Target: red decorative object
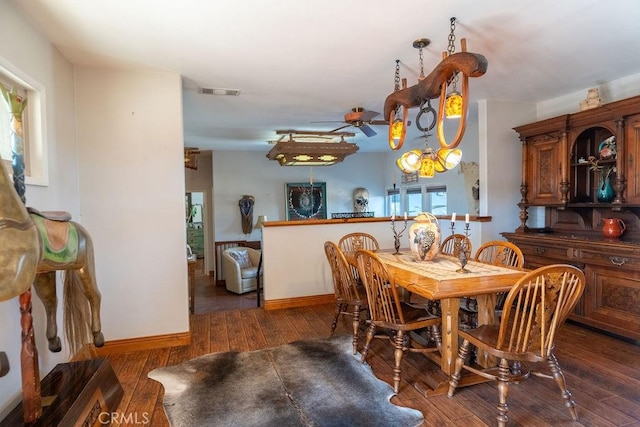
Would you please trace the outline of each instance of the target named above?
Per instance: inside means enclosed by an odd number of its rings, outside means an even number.
[[[603,221],[604,222],[603,226],[602,231],[605,237],[610,238],[618,238],[623,234],[626,229],[626,227],[624,223],[621,219],[617,218],[604,218]]]

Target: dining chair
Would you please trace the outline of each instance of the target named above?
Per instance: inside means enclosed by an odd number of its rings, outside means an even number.
[[[482,244],[475,253],[474,260],[475,261],[498,266],[520,269],[524,269],[524,256],[520,248],[516,245],[508,241],[494,240]],[[477,302],[475,298],[471,297],[464,297],[460,303],[462,321],[471,328],[477,326]],[[499,317],[508,292],[498,293],[495,308],[496,313]]]
[[[451,234],[444,239],[440,245],[440,253],[447,255],[453,256],[457,257],[459,253],[459,249],[462,245],[466,245],[468,255],[472,250],[472,245],[470,239],[466,235],[462,234]]]
[[[369,250],[375,252],[379,250],[379,244],[377,240],[373,235],[363,232],[354,232],[345,235],[339,240],[338,245],[340,249],[347,259],[352,269],[353,275],[355,279],[358,283],[361,283],[355,261],[355,252],[360,249]]]
[[[393,380],[394,393],[398,393],[401,377],[401,363],[404,353],[408,351],[424,353],[433,352],[439,352],[442,344],[439,326],[442,322],[439,317],[431,315],[421,308],[411,306],[400,299],[399,291],[394,278],[380,259],[373,251],[359,250],[355,253],[359,272],[366,290],[370,318],[364,347],[362,353],[362,362],[364,363],[374,337],[390,339],[395,349],[394,354],[395,362]],[[415,346],[410,332],[430,328],[435,347],[419,345]],[[377,329],[384,329],[391,332],[391,336],[384,334],[376,335]]]
[[[555,338],[560,328],[575,306],[584,291],[585,279],[584,273],[573,265],[554,264],[531,271],[521,278],[507,294],[500,325],[483,325],[468,331],[460,328],[459,335],[462,341],[456,361],[454,371],[450,378],[448,396],[452,397],[459,383],[462,369],[467,370],[490,380],[498,381],[499,404],[497,420],[499,426],[506,426],[508,421],[508,411],[507,400],[509,384],[521,382],[533,375],[555,380],[574,421],[578,419],[572,395],[567,388],[564,375],[553,352]],[[468,364],[470,345],[499,359],[499,366],[484,370]],[[546,362],[549,372],[534,371],[529,368],[526,363]]]
[[[359,336],[359,330],[361,319],[361,312],[367,310],[366,292],[363,287],[358,287],[351,270],[344,255],[336,244],[328,240],[324,245],[325,253],[331,269],[335,295],[336,308],[334,317],[331,328],[331,336],[335,333],[338,321],[341,315],[352,316],[353,333],[353,354],[357,354],[357,348]]]

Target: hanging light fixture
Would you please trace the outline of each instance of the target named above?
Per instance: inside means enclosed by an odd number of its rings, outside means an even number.
[[[276,133],[281,136],[266,156],[269,160],[277,160],[281,166],[329,166],[343,161],[345,157],[357,152],[359,148],[355,143],[349,143],[345,141],[344,137],[354,137],[356,133],[348,132],[338,132],[286,130],[277,130]]]
[[[422,151],[417,149],[406,152],[397,160],[397,165],[402,172],[407,173],[413,173],[418,172],[419,177],[430,178],[434,177],[436,172],[441,173],[454,168],[458,165],[462,157],[461,149],[453,148],[454,149],[441,147],[435,153],[428,143],[429,132],[433,129],[437,121],[437,115],[435,110],[431,105],[430,99],[421,100],[420,110],[416,118],[416,127],[424,133],[425,147]],[[424,80],[423,52],[423,48],[429,45],[430,40],[425,38],[414,40],[413,47],[418,49],[419,53],[420,73],[419,81]],[[431,115],[430,121],[425,125],[422,124],[422,117],[429,114]]]
[[[398,118],[399,109],[403,108],[405,116],[408,108],[421,106],[417,118],[417,126],[425,135],[425,142],[430,130],[436,125],[439,147],[436,152],[428,146],[423,150],[412,150],[402,155],[397,161],[398,166],[404,173],[417,173],[426,178],[454,168],[461,162],[462,152],[458,147],[465,132],[469,100],[469,78],[481,77],[487,72],[488,62],[482,54],[467,52],[466,39],[460,39],[460,52],[455,53],[455,28],[456,18],[451,17],[448,49],[442,53],[442,60],[425,78],[422,64],[423,60],[422,49],[429,44],[429,39],[417,39],[412,46],[419,49],[421,69],[419,83],[408,88],[403,80],[403,89],[399,89],[399,69],[397,60],[395,89],[384,101],[384,115],[389,118],[390,127],[389,131],[391,148],[397,150],[402,144],[394,144],[392,137],[392,125]],[[444,130],[445,109],[453,110],[447,113],[447,117],[460,116],[456,133],[451,142],[447,141]],[[426,113],[432,113],[435,119],[426,126],[422,126],[421,117]],[[434,98],[438,99],[438,113],[431,107],[430,100]],[[457,80],[461,80],[461,93],[456,90]],[[448,85],[452,85],[453,93],[447,94]]]
[[[462,156],[461,150],[457,149],[445,149],[441,148],[434,152],[428,143],[429,134],[424,132],[425,143],[425,147],[422,151],[417,149],[411,150],[403,154],[396,162],[399,169],[404,173],[408,174],[418,172],[419,177],[430,178],[434,177],[436,172],[441,173],[454,168],[459,164]]]
[[[408,108],[403,106],[398,106],[389,116],[389,135],[388,142],[392,150],[397,150],[402,147],[406,134],[406,129],[408,125],[407,121],[408,117]],[[394,91],[399,91],[400,89],[399,60],[396,60],[396,65],[394,79]],[[403,79],[403,88],[406,88],[406,79]],[[400,110],[402,110],[402,120],[400,117]]]
[[[447,95],[445,103],[445,114],[447,118],[460,118],[463,110],[462,95],[457,91],[458,73],[455,73],[452,79],[452,92]],[[455,51],[455,26],[456,18],[452,17],[450,20],[450,33],[448,39],[447,57],[452,55]]]

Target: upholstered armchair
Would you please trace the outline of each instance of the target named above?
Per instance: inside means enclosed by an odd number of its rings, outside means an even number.
[[[234,247],[223,250],[222,257],[222,266],[226,285],[226,289],[237,294],[241,294],[255,290],[257,286],[257,280],[258,268],[261,252],[258,250],[246,247]]]

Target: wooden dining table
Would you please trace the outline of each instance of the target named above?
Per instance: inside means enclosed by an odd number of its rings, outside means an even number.
[[[478,313],[478,324],[493,324],[495,320],[495,306],[498,292],[507,292],[527,272],[525,271],[472,261],[468,261],[463,272],[459,260],[455,257],[439,254],[433,261],[418,261],[411,251],[407,249],[395,255],[393,250],[383,250],[376,253],[394,277],[397,284],[412,293],[431,300],[439,300],[442,314],[442,347],[439,357],[434,359],[440,366],[440,371],[437,375],[426,374],[423,384],[415,384],[417,388],[427,396],[447,393],[449,376],[453,372],[459,344],[458,332],[460,299],[464,297],[473,297],[477,299]],[[475,384],[487,380],[477,375],[470,375],[461,379],[459,386]],[[477,363],[488,368],[496,361],[483,353],[477,355]]]

